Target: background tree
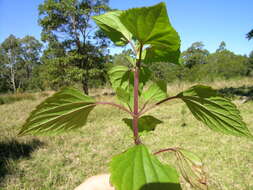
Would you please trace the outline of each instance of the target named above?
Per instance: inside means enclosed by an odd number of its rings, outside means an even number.
[[[251,51],[248,58],[248,71],[247,75],[252,76],[253,76],[253,51]]]
[[[2,93],[7,92],[9,88],[8,83],[8,77],[7,70],[4,64],[4,60],[5,58],[3,52],[3,48],[0,47],[0,93]]]
[[[31,87],[33,79],[33,72],[36,67],[39,66],[40,52],[41,52],[42,44],[32,36],[26,36],[22,39],[16,38],[14,35],[10,35],[0,46],[0,75],[0,91],[4,92],[11,91],[15,92],[19,89],[26,90],[30,87],[31,89],[35,87]]]
[[[11,35],[6,39],[5,39],[0,48],[1,48],[1,59],[2,71],[4,68],[5,73],[4,75],[8,82],[10,87],[13,92],[16,92],[17,88],[17,86],[19,86],[17,78],[17,72],[20,67],[20,63],[21,57],[20,58],[21,50],[20,43],[19,39],[14,36],[15,35]]]
[[[40,57],[42,46],[42,44],[36,39],[32,36],[26,36],[20,40],[21,51],[21,58],[22,70],[18,71],[21,72],[19,73],[24,75],[19,78],[22,78],[23,84],[22,88],[25,89],[31,89],[36,88],[36,83],[32,81],[37,77],[37,73],[34,72],[41,63],[40,62]]]
[[[108,5],[108,0],[45,0],[45,2],[39,6],[39,14],[40,16],[39,23],[42,27],[42,40],[49,43],[43,61],[49,64],[53,72],[57,72],[58,78],[63,79],[64,83],[69,83],[69,79],[65,80],[66,72],[69,77],[76,76],[73,80],[76,81],[81,79],[84,92],[88,95],[88,86],[90,77],[94,76],[94,72],[100,71],[106,61],[105,50],[104,50],[107,46],[106,41],[101,37],[101,33],[97,32],[91,19],[91,17],[109,10]],[[97,38],[101,39],[101,43],[95,43]],[[61,69],[57,71],[60,67]]]
[[[192,44],[186,51],[182,52],[182,56],[181,54],[183,64],[184,64],[189,68],[191,68],[196,65],[201,64],[205,64],[206,62],[207,57],[209,54],[208,50],[204,49],[204,44],[201,42],[196,42]]]
[[[238,55],[226,49],[226,44],[223,40],[217,49],[214,53],[209,53],[207,54],[203,47],[203,44],[195,43],[190,47],[181,55],[182,65],[171,65],[167,63],[158,63],[152,65],[152,69],[156,75],[155,76],[160,79],[169,82],[177,80],[182,81],[188,81],[192,82],[199,81],[210,81],[222,79],[229,79],[237,77],[249,76],[251,72],[250,65],[250,59],[246,56]]]
[[[228,50],[224,49],[223,51],[218,51],[215,53],[209,55],[207,60],[207,64],[208,64],[206,69],[206,75],[212,75],[212,79],[219,78],[224,78],[226,79],[231,78],[237,76],[245,76],[247,72],[247,57],[241,55],[237,55],[232,52]]]
[[[249,63],[253,65],[253,51],[251,51],[249,55]]]
[[[72,85],[76,82],[82,79],[82,70],[69,63],[70,60],[68,59],[70,56],[67,52],[63,44],[58,41],[53,37],[51,39],[50,37],[50,42],[47,47],[47,49],[45,49],[41,58],[42,64],[41,68],[40,77],[44,79],[43,80],[42,84],[43,88],[57,89],[61,87],[62,86]]]
[[[221,52],[225,50],[226,50],[226,43],[223,41],[222,41],[219,46],[217,50],[215,51],[217,52]]]
[[[251,31],[246,34],[246,38],[249,40],[251,40],[253,37],[253,28]]]

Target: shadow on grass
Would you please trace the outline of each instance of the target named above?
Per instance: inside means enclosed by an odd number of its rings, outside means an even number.
[[[238,88],[232,87],[227,87],[219,90],[220,93],[227,97],[234,98],[237,96],[238,97],[250,99],[252,100],[253,96],[253,86],[242,86],[240,87],[236,87]]]
[[[6,175],[12,173],[12,168],[10,163],[9,165],[9,161],[12,160],[14,161],[20,159],[25,158],[29,158],[32,152],[43,145],[45,144],[36,139],[34,139],[25,143],[20,143],[16,140],[12,140],[7,142],[0,142],[0,182],[3,180]]]
[[[181,188],[180,184],[172,183],[148,183],[150,184],[146,184],[139,189],[141,190],[181,190]]]

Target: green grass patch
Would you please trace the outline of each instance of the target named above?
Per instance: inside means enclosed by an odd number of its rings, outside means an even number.
[[[108,164],[112,156],[124,151],[129,147],[133,145],[132,132],[126,124],[120,120],[128,115],[116,109],[106,106],[97,106],[88,118],[87,125],[77,131],[57,136],[49,137],[35,137],[31,136],[17,137],[16,135],[29,114],[45,97],[35,95],[36,99],[30,100],[25,99],[9,104],[0,105],[0,113],[1,117],[0,124],[0,189],[7,190],[28,190],[32,189],[41,190],[70,190],[82,183],[86,177],[102,173],[108,172]],[[210,190],[253,190],[253,142],[247,139],[220,134],[212,131],[195,119],[181,101],[175,100],[162,106],[148,113],[165,122],[158,125],[156,129],[150,133],[142,136],[142,141],[150,147],[153,152],[162,148],[175,147],[181,147],[190,150],[198,155],[203,161],[205,165],[205,170],[208,176],[208,182],[210,186]],[[253,132],[253,102],[251,101],[244,103],[239,99],[235,99],[234,102],[238,107],[250,131]],[[253,80],[250,81],[236,81],[213,83],[210,85],[218,89],[229,87],[237,88],[241,86],[253,84]],[[177,92],[187,88],[194,84],[185,84],[181,83],[168,86],[168,93],[172,95]],[[173,156],[168,153],[159,155],[159,159],[163,162],[171,163],[175,162]],[[100,95],[99,100],[113,101],[114,97],[108,96],[104,97]],[[184,190],[191,190],[191,188],[184,185]]]

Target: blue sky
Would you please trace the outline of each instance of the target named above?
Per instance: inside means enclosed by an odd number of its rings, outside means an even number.
[[[190,46],[193,42],[202,41],[207,49],[212,52],[216,50],[221,41],[225,41],[228,49],[238,54],[249,54],[253,49],[253,40],[249,41],[245,38],[245,34],[253,28],[253,15],[252,10],[253,4],[253,0],[170,0],[163,1],[167,4],[168,12],[171,22],[175,29],[179,32],[182,43],[181,50],[184,50]],[[32,35],[39,39],[41,30],[37,23],[38,17],[38,5],[44,1],[42,0],[0,0],[0,43],[11,34],[13,34],[18,37],[23,37],[26,35]],[[122,9],[126,9],[134,7],[147,6],[153,5],[160,2],[160,0],[110,0],[110,6],[113,8]]]

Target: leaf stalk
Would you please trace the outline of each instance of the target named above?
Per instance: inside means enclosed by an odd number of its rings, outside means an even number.
[[[143,109],[142,107],[140,114],[139,112],[139,116],[143,115],[144,114],[152,109],[153,109],[161,104],[170,100],[172,100],[180,97],[176,96],[171,96],[173,97],[169,97],[162,100],[154,104],[149,107],[148,106],[145,110],[146,104],[144,104]]]
[[[128,109],[121,105],[111,102],[97,102],[94,104],[99,105],[110,105],[118,108],[123,111],[127,112],[129,114],[134,117],[134,113],[128,110]]]
[[[170,148],[162,149],[152,154],[156,155],[164,152],[175,152],[180,148],[174,147],[172,148]]]

